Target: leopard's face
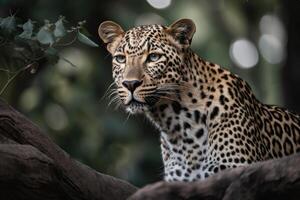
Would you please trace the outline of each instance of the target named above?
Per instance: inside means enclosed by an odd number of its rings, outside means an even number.
[[[178,93],[182,76],[182,65],[184,54],[184,49],[188,48],[191,38],[186,38],[187,30],[194,32],[193,27],[187,25],[191,24],[176,24],[176,28],[180,28],[186,34],[176,32],[175,27],[167,27],[159,25],[147,25],[136,27],[125,32],[116,24],[112,22],[103,22],[99,28],[99,33],[104,42],[109,44],[107,47],[112,55],[112,66],[113,78],[117,87],[119,98],[128,111],[132,113],[143,112],[160,103],[166,101],[172,101]]]
[[[182,61],[182,54],[169,40],[164,27],[155,25],[151,25],[147,26],[143,26],[131,29],[125,34],[113,55],[112,65],[113,77],[117,86],[120,99],[129,111],[133,113],[138,112],[143,112],[160,101],[172,96],[171,93],[175,93],[177,83],[179,82],[180,78],[179,68]]]

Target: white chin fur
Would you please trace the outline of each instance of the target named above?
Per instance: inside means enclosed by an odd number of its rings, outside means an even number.
[[[132,114],[143,113],[146,111],[146,107],[144,106],[131,105],[126,107],[126,111]]]

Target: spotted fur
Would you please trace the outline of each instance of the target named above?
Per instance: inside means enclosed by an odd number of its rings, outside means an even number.
[[[99,35],[107,45],[107,48],[113,56],[113,77],[117,86],[118,97],[129,112],[133,113],[142,112],[153,122],[160,131],[162,156],[164,164],[165,181],[193,181],[205,178],[224,169],[233,168],[268,159],[277,158],[295,153],[300,151],[300,116],[279,107],[263,104],[257,100],[248,84],[236,75],[217,65],[206,61],[199,57],[189,48],[195,29],[194,23],[187,19],[182,19],[167,27],[159,25],[146,25],[133,28],[126,32],[118,25],[109,21],[102,23],[99,28]]]

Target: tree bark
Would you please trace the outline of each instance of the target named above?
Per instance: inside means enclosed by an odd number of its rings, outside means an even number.
[[[122,180],[106,175],[99,173],[92,169],[70,158],[70,156],[59,147],[51,141],[49,137],[45,134],[34,124],[1,100],[0,101],[0,199],[15,199],[46,200],[50,199],[61,200],[73,200],[120,199],[125,199],[135,192],[137,188]]]
[[[21,200],[25,199],[36,200],[90,200],[107,199],[112,200],[116,199],[145,200],[157,200],[161,199],[170,200],[192,199],[215,200],[239,200],[237,199],[257,200],[274,199],[272,200],[287,199],[292,200],[300,199],[300,154],[291,155],[291,156],[275,160],[271,160],[254,164],[247,167],[242,167],[224,171],[213,176],[205,180],[191,183],[182,183],[184,182],[171,183],[161,182],[146,186],[136,192],[137,188],[122,180],[106,175],[99,173],[92,169],[70,158],[70,156],[50,140],[48,136],[42,132],[39,128],[19,113],[2,101],[0,99],[0,199],[11,200]]]
[[[137,191],[129,200],[156,200],[160,199],[169,200],[193,200],[197,199],[202,200],[264,200],[268,199],[277,200],[300,200],[300,154],[296,154],[291,156],[280,159],[267,161],[248,166],[225,171],[217,174],[203,181],[188,183],[172,183],[160,182],[145,187]]]

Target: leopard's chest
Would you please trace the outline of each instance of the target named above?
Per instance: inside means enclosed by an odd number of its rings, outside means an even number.
[[[170,181],[178,180],[185,181],[192,181],[204,178],[203,169],[208,163],[208,151],[207,132],[201,126],[197,126],[200,130],[204,130],[200,133],[196,133],[194,129],[188,129],[182,134],[171,135],[165,132],[161,132],[161,144],[162,154],[164,165],[165,176],[165,180]]]
[[[154,121],[161,131],[161,145],[165,174],[165,180],[170,181],[174,180],[191,181],[204,178],[205,175],[203,170],[209,161],[208,156],[208,131],[206,125],[206,114],[196,109],[188,109],[177,104],[171,105],[163,105],[157,108],[156,112],[151,116],[153,121]]]

